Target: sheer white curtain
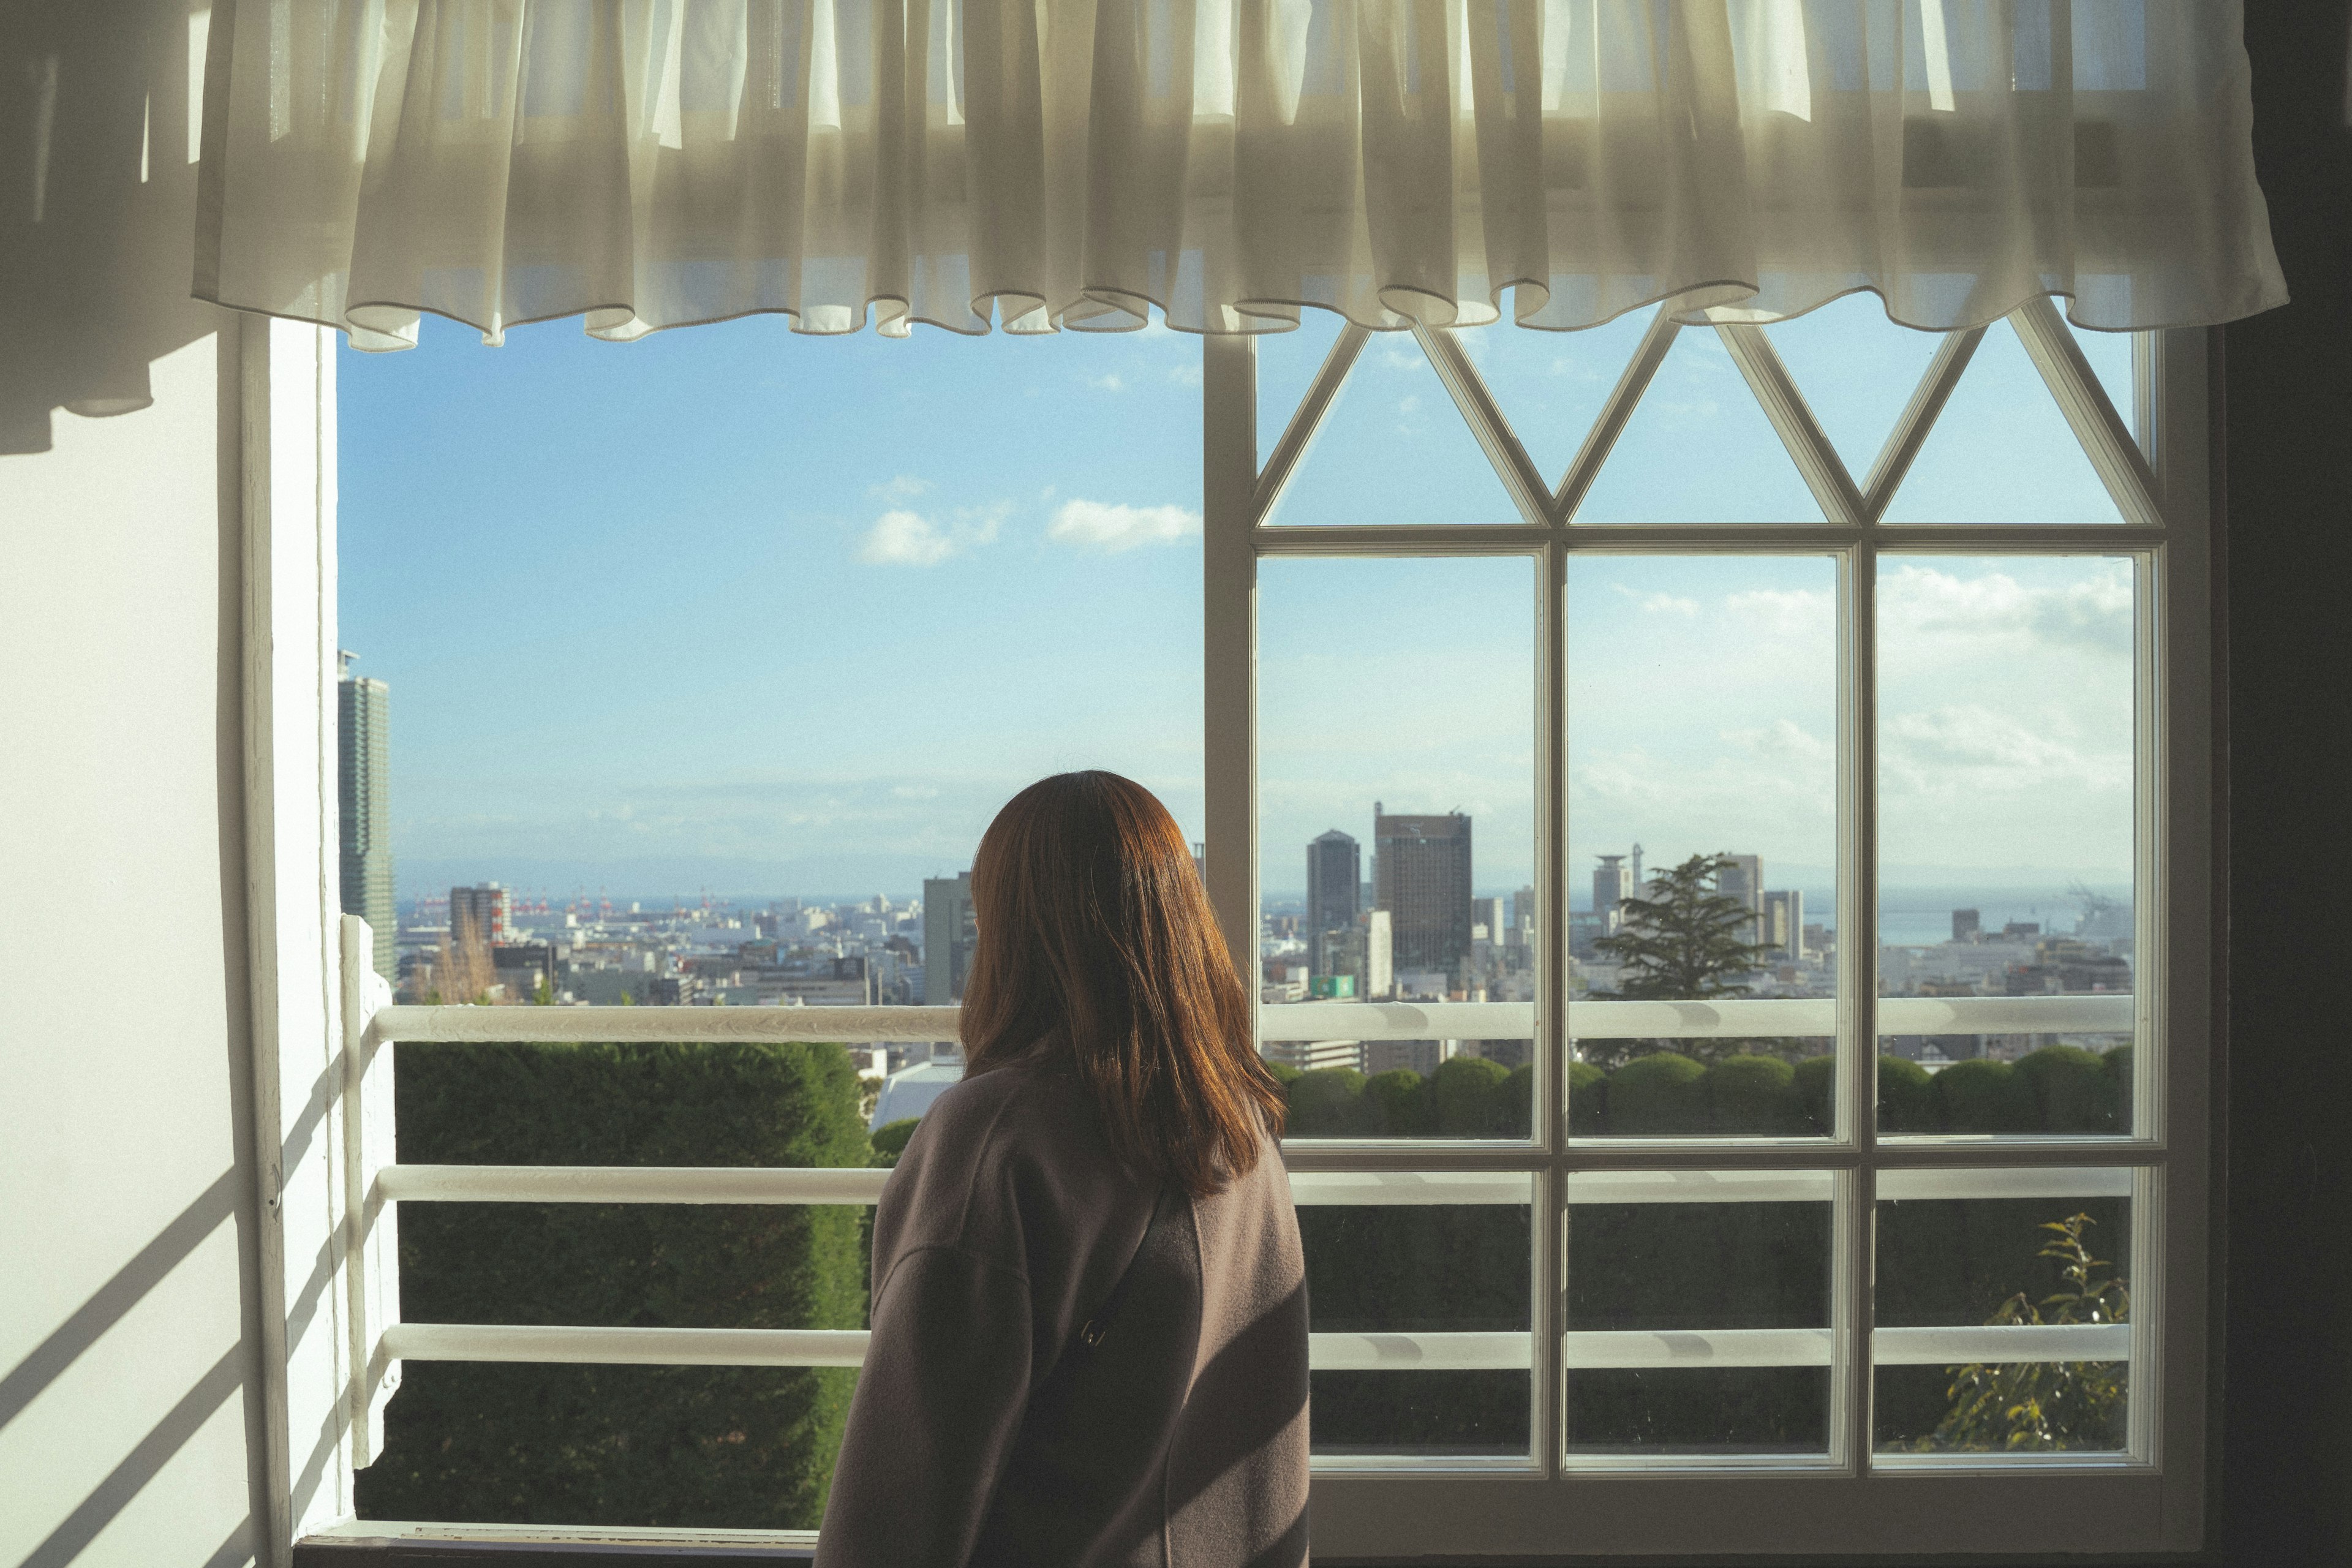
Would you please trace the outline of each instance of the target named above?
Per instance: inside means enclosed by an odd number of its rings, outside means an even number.
[[[1988,321],[2038,293],[2063,294],[2077,323],[2107,330],[2217,322],[2284,300],[2251,157],[2248,78],[2235,0],[215,0],[206,107],[196,292],[232,306],[336,324],[364,348],[413,343],[421,310],[482,329],[584,312],[590,331],[612,338],[753,311],[788,311],[811,332],[927,321],[961,331],[1132,328],[1156,305],[1180,329],[1276,331],[1318,305],[1366,325],[1520,323],[1575,329],[1660,299],[1771,320],[1868,287],[1899,321],[1937,330]]]

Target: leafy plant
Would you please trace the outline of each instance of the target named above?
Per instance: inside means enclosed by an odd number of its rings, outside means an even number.
[[[1950,1409],[1932,1433],[1914,1445],[1920,1451],[2042,1451],[2118,1448],[2124,1438],[2128,1388],[2122,1363],[2054,1362],[1960,1365],[1951,1368]],[[1987,1321],[1993,1326],[2122,1323],[2129,1319],[2130,1295],[2126,1279],[2105,1273],[2113,1265],[2093,1256],[2084,1235],[2094,1223],[2086,1213],[2041,1226],[2048,1233],[2037,1256],[2060,1261],[2065,1288],[2034,1303],[2024,1291],[2009,1298]]]

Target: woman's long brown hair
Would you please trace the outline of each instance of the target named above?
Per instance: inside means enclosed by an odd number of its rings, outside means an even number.
[[[1094,1095],[1114,1152],[1136,1170],[1205,1197],[1255,1165],[1263,1133],[1282,1131],[1283,1091],[1255,1052],[1248,1002],[1176,821],[1150,792],[1120,775],[1097,771],[1053,775],[1024,790],[1002,809],[983,837],[973,864],[971,889],[977,933],[960,1021],[969,1075],[983,1074],[1036,1048],[1066,1051]]]

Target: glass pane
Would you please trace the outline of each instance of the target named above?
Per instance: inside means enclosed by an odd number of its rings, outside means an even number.
[[[1294,1135],[1526,1137],[1531,1125],[1536,948],[1511,933],[1533,930],[1534,565],[1523,558],[1451,560],[1265,560],[1259,564],[1259,690],[1263,1053],[1290,1076]],[[1414,1000],[1444,1034],[1412,1039],[1365,1003]]]
[[[1318,1201],[1334,1194],[1309,1177],[1294,1178],[1307,1261],[1311,1331],[1318,1335],[1312,1392],[1313,1449],[1318,1455],[1527,1455],[1530,1450],[1530,1206],[1525,1203],[1370,1205]],[[1381,1370],[1369,1363],[1433,1361],[1441,1370]],[[1529,1180],[1522,1174],[1513,1180],[1526,1196]]]
[[[1834,1041],[1836,838],[1836,565],[1823,557],[1574,555],[1568,564],[1567,611],[1570,1013],[1574,1056],[1568,1086],[1571,1133],[1585,1135],[1823,1134],[1829,1131]],[[1714,1002],[1707,1013],[1658,1007],[1655,1003]]]
[[[1570,1455],[1824,1453],[1828,1446],[1832,1178],[1826,1173],[1612,1173],[1570,1175],[1566,1265],[1568,1443]]]
[[[2007,319],[1989,329],[1927,436],[1885,514],[1890,522],[1962,524],[2116,523],[2123,519]],[[2129,425],[2129,397],[2117,406]]]
[[[358,1479],[361,1513],[381,1519],[812,1528],[818,1523],[855,1372],[845,1369],[579,1366],[411,1362],[385,1415],[386,1452]],[[865,1328],[871,1211],[845,1205],[411,1203],[399,1208],[402,1317],[410,1321],[702,1328]],[[854,1061],[838,1045],[410,1045],[401,1047],[396,1089],[399,1156],[405,1163],[858,1167],[881,1163],[868,1141]]]
[[[1372,333],[1317,428],[1311,444],[1288,479],[1266,521],[1271,524],[1316,525],[1516,523],[1525,521],[1416,339],[1405,331]]]
[[[1255,336],[1257,454],[1261,468],[1270,457],[1344,326],[1344,318],[1328,310],[1302,309],[1297,331],[1262,333]]]
[[[1890,321],[1879,296],[1866,291],[1843,296],[1803,316],[1770,325],[1764,330],[1858,487],[1864,484],[1884,446],[1941,344],[1942,334],[1916,330]]]
[[[1585,523],[1698,523],[1811,522],[1822,521],[1818,505],[1715,330],[1685,328],[1679,332],[1574,517]]]
[[[2128,1171],[1883,1172],[1875,1242],[1875,1445],[1884,1451],[2020,1453],[2120,1449],[2126,1442],[2131,1269]],[[2061,1329],[2086,1352],[2077,1361],[2013,1361],[2000,1339],[1938,1331],[1988,1327]]]
[[[1880,1126],[1886,1133],[2128,1132],[2134,1034],[2134,564],[2111,557],[1882,557],[1879,584]]]
[[[1545,331],[1502,324],[1456,334],[1549,489],[1557,489],[1649,327],[1651,311],[1624,314],[1603,325],[1571,332]]]

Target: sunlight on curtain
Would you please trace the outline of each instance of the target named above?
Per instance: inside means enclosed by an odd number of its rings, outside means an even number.
[[[1870,288],[1897,321],[1937,330],[1990,321],[2037,293],[2064,294],[2080,325],[2132,330],[2233,320],[2284,300],[2253,168],[2239,5],[2216,0],[285,0],[216,5],[195,291],[227,305],[335,324],[363,348],[412,344],[422,310],[471,322],[494,342],[509,324],[578,313],[607,338],[756,311],[789,311],[807,332],[929,322],[961,331],[1131,329],[1156,305],[1174,327],[1208,331],[1280,330],[1317,305],[1364,324],[1589,326],[1659,299],[1770,321]]]

